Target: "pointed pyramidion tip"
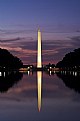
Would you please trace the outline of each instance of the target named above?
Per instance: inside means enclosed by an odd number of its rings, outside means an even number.
[[[38,32],[40,32],[40,28],[38,28]]]

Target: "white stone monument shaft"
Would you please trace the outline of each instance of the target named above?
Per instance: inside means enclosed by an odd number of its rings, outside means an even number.
[[[42,62],[41,57],[41,33],[39,28],[38,33],[38,47],[37,60],[37,68],[42,68],[42,63],[41,60]]]

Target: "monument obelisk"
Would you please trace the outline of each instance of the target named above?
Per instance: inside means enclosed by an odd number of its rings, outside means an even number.
[[[37,67],[38,69],[42,68],[42,63],[41,60],[42,62],[41,57],[41,33],[39,28],[38,30],[38,47],[37,60]]]

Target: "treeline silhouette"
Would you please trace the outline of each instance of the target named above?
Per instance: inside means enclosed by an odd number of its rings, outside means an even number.
[[[3,69],[1,70],[6,69],[18,69],[22,67],[23,65],[22,61],[18,58],[17,57],[12,55],[8,50],[4,49],[1,49],[0,47],[0,70]]]
[[[9,89],[10,88],[20,80],[22,79],[23,75],[23,74],[17,71],[15,72],[11,71],[13,72],[1,72],[0,81],[0,92],[3,93],[8,91]],[[5,74],[5,75],[4,76],[4,74]]]
[[[72,89],[77,92],[80,93],[80,73],[78,71],[77,75],[78,76],[76,76],[72,74],[74,72],[71,72],[71,74],[68,72],[65,73],[67,74],[61,74],[61,72],[58,72],[57,75],[60,79],[62,79],[65,84],[65,85],[71,89]]]
[[[59,61],[56,65],[56,67],[61,68],[70,69],[71,70],[72,68],[72,70],[76,69],[80,70],[80,48],[76,49],[74,51],[67,54],[65,56],[62,60],[63,61]],[[65,68],[65,67],[66,67],[67,68]]]

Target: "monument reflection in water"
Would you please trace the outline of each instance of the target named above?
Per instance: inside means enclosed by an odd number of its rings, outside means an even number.
[[[42,89],[42,72],[41,71],[37,71],[37,80],[38,92],[38,109],[40,113],[41,107],[41,99],[42,93],[41,95]]]

